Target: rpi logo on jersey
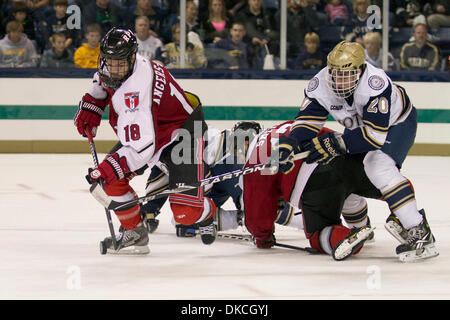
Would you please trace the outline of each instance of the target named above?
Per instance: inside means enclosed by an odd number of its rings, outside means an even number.
[[[132,110],[136,108],[138,108],[137,107],[139,103],[139,92],[131,92],[129,93],[125,93],[124,95],[125,103],[128,108]]]

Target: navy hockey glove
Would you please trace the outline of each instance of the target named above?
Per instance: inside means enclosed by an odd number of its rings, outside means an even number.
[[[340,134],[337,134],[332,132],[328,132],[324,134],[313,139],[312,140],[309,146],[306,150],[311,152],[305,160],[306,163],[310,163],[317,162],[321,164],[327,164],[333,159],[338,156],[344,155],[347,152],[345,144]]]
[[[291,160],[291,157],[295,154],[300,152],[300,149],[296,140],[287,136],[281,136],[279,139],[279,143],[273,146],[272,147],[271,160],[278,163],[278,170],[284,173],[284,174],[288,174],[294,167],[294,161]]]

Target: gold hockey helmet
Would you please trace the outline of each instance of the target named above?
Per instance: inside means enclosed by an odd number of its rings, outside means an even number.
[[[365,65],[365,52],[363,47],[359,44],[355,42],[351,42],[344,40],[336,45],[327,57],[327,85],[336,96],[343,98],[350,96],[355,90],[358,84],[359,78]]]

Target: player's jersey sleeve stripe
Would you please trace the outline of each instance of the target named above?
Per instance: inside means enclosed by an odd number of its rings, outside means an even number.
[[[400,97],[401,97],[402,103],[402,110],[400,114],[397,119],[397,120],[402,119],[403,116],[409,112],[412,106],[412,105],[408,96],[406,93],[404,88],[396,84],[394,84],[394,86],[398,92]]]
[[[380,149],[383,145],[383,143],[381,143],[373,138],[369,131],[367,127],[362,127],[361,130],[363,137],[365,140],[377,149]]]
[[[382,133],[386,133],[389,129],[389,127],[383,127],[377,126],[371,122],[367,120],[363,120],[363,123],[367,126],[371,128],[371,130]]]
[[[298,128],[305,128],[317,133],[321,130],[322,125],[319,126],[308,123],[305,123],[302,122],[298,123],[294,123],[292,130],[294,130]]]
[[[290,136],[295,138],[299,143],[309,140],[316,136],[326,121],[328,117],[329,113],[316,99],[306,96],[295,119],[295,121],[290,133]]]
[[[303,115],[295,118],[295,120],[299,121],[299,120],[315,122],[323,122],[327,120],[328,116],[313,116]]]

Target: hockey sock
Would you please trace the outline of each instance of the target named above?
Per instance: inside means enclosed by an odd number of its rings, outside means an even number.
[[[139,205],[135,205],[135,206],[129,209],[121,211],[115,211],[115,213],[119,220],[122,226],[127,230],[132,230],[136,228],[136,227],[141,221],[140,207]]]
[[[105,186],[105,191],[113,200],[120,201],[128,201],[137,198],[137,195],[129,184],[129,181],[126,179],[121,179],[108,186]],[[131,230],[135,228],[141,221],[140,207],[138,204],[127,210],[121,210],[114,211],[119,220],[122,226],[127,230]]]
[[[384,200],[388,203],[390,209],[398,218],[402,224],[406,229],[410,229],[411,227],[416,226],[421,222],[423,218],[420,214],[417,209],[417,204],[415,198],[415,194],[411,184],[410,184],[409,180],[406,179],[393,186],[381,191],[383,195]]]
[[[368,221],[367,213],[368,211],[367,205],[365,205],[361,210],[354,212],[342,212],[342,215],[347,225],[351,228],[355,227],[358,228],[367,225]]]
[[[319,250],[319,252],[329,254],[327,255],[332,255],[332,249],[336,246],[338,242],[346,238],[350,234],[351,229],[341,225],[333,225],[324,228],[319,232],[315,232],[309,239],[312,248]],[[356,254],[362,249],[360,248],[353,253]]]
[[[218,229],[218,231],[222,231],[231,230],[238,228],[239,225],[237,219],[237,214],[238,210],[225,210],[221,208],[218,208],[215,217],[214,217],[217,223]]]

